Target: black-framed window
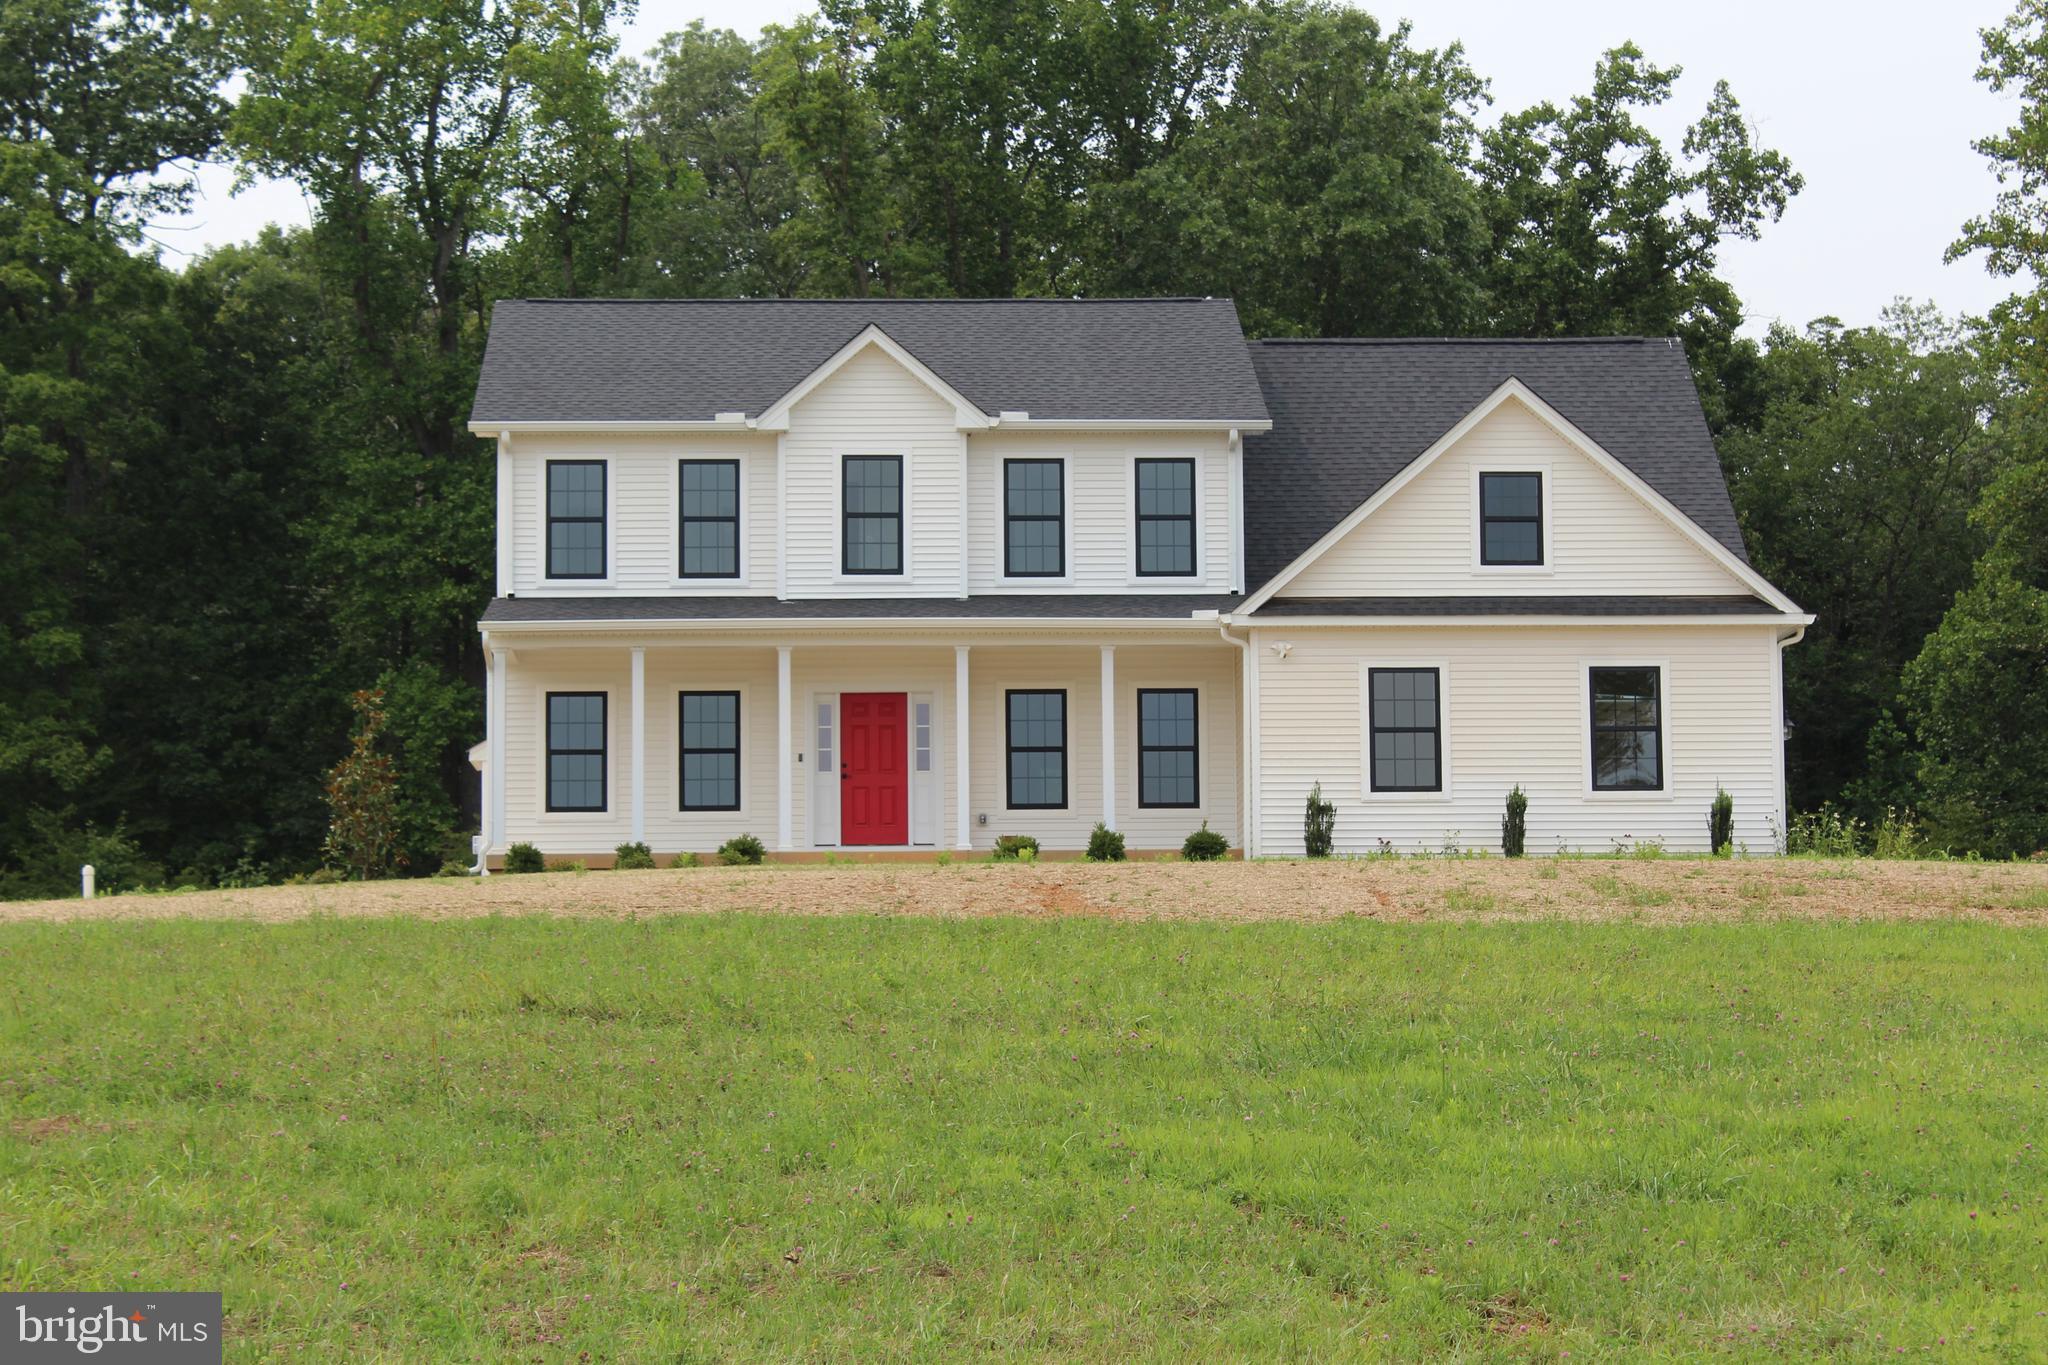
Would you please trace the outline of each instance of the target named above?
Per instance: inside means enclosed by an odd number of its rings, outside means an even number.
[[[1198,697],[1195,689],[1139,689],[1137,693],[1139,805],[1146,808],[1192,808],[1199,804],[1198,759]]]
[[[1369,670],[1371,789],[1377,792],[1441,792],[1442,786],[1441,713],[1440,674],[1436,668],[1374,668]]]
[[[605,461],[550,461],[546,463],[547,531],[547,577],[559,579],[600,579],[606,576],[606,491],[607,469]]]
[[[545,697],[547,730],[547,780],[546,809],[551,812],[601,812],[606,809],[607,695],[601,692],[548,692]]]
[[[1166,459],[1142,459],[1135,462],[1137,573],[1141,576],[1189,576],[1195,574],[1195,529],[1194,502],[1195,460],[1182,458]]]
[[[1542,475],[1536,472],[1480,474],[1481,564],[1539,566],[1544,562],[1542,510]]]
[[[845,574],[899,574],[903,572],[903,462],[900,456],[845,456],[842,465],[842,569]]]
[[[1064,573],[1064,462],[1057,459],[1013,459],[1004,461],[1004,573],[1010,577],[1058,577]]]
[[[1067,805],[1067,693],[1063,690],[1007,690],[1005,696],[1008,807],[1015,810],[1064,809]]]
[[[1661,708],[1661,670],[1654,666],[1598,667],[1590,669],[1592,786],[1597,791],[1660,791],[1664,786]]]
[[[688,459],[679,461],[680,519],[678,576],[682,578],[739,578],[739,499],[740,461],[728,459],[706,460]]]
[[[680,809],[687,811],[737,811],[740,807],[740,694],[736,691],[685,692],[679,693],[680,749]]]

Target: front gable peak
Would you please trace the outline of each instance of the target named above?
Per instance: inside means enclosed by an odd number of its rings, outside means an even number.
[[[804,398],[857,357],[873,348],[889,358],[954,410],[956,425],[963,430],[987,429],[991,424],[989,416],[893,338],[879,324],[870,323],[835,353],[767,407],[753,423],[757,430],[788,431],[791,410]]]

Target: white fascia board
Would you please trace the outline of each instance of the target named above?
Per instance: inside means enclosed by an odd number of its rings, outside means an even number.
[[[1247,616],[1240,613],[1223,618],[1230,624],[1272,629],[1339,627],[1437,627],[1482,626],[1491,628],[1521,626],[1543,627],[1744,626],[1808,626],[1817,618],[1796,611],[1784,614],[1599,616],[1560,614],[1551,615],[1309,616]]]
[[[553,421],[471,422],[467,424],[471,433],[480,436],[527,433],[609,433],[744,432],[755,427],[751,420],[716,419],[710,420],[637,421]]]
[[[1675,528],[1719,566],[1786,615],[1800,614],[1797,605],[1700,528],[1697,524],[1518,379],[1511,377],[1395,476],[1242,604],[1245,612],[1255,611],[1399,492],[1509,399],[1520,401],[1575,448]]]
[[[1255,434],[1270,431],[1273,423],[1267,419],[1207,419],[1127,418],[1105,419],[1031,418],[1019,420],[1005,418],[990,424],[1003,430],[1024,429],[1043,431],[1210,431],[1226,433],[1234,431]]]
[[[1179,630],[1214,631],[1218,617],[1213,613],[1176,617],[1108,618],[1005,617],[821,617],[678,620],[671,618],[557,620],[538,622],[495,622],[482,629],[488,635],[612,632],[625,629],[669,633],[736,630],[753,631],[814,631],[822,629],[853,632],[887,629],[892,631],[1029,630]]]
[[[762,430],[787,430],[791,408],[866,348],[873,346],[882,351],[955,409],[956,425],[963,429],[985,429],[992,423],[985,413],[875,324],[869,324],[863,331],[774,402],[755,419],[753,425]]]

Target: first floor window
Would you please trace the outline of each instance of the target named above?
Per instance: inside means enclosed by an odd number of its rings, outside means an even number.
[[[680,560],[677,576],[684,578],[737,578],[739,574],[739,460],[684,460],[679,463],[680,501]]]
[[[1197,692],[1192,689],[1140,689],[1138,693],[1139,765],[1139,803],[1141,807],[1192,808],[1198,804],[1198,781]]]
[[[739,692],[731,691],[715,692],[685,692],[680,694],[681,732],[681,809],[688,811],[737,811],[739,804]]]
[[[1369,669],[1372,790],[1382,792],[1436,792],[1442,790],[1440,680],[1437,668]]]
[[[844,459],[842,479],[842,571],[847,574],[899,574],[903,572],[903,462],[901,456],[849,456]]]
[[[546,500],[547,522],[546,575],[550,578],[604,578],[606,567],[606,462],[600,461],[548,461],[546,467]]]
[[[1063,519],[1064,513],[1064,463],[1057,459],[1013,459],[1004,461],[1005,576],[1014,577],[1058,577],[1064,573]]]
[[[606,810],[606,694],[599,692],[551,692],[546,694],[547,748],[547,809],[551,812],[600,812]]]
[[[1481,564],[1486,565],[1542,566],[1543,562],[1542,474],[1530,473],[1480,473],[1481,529]]]
[[[1592,755],[1592,784],[1595,791],[1651,791],[1663,789],[1661,726],[1661,670],[1654,666],[1598,667],[1590,669]]]
[[[1062,690],[1013,690],[1006,692],[1006,718],[1008,806],[1012,809],[1064,809],[1067,805],[1066,770],[1066,692]]]
[[[1192,576],[1195,572],[1194,533],[1194,459],[1140,459],[1135,463],[1136,531],[1136,571],[1141,576]]]

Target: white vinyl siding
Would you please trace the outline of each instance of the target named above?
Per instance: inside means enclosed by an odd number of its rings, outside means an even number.
[[[1229,591],[1232,509],[1227,445],[1223,433],[1062,433],[998,430],[969,434],[969,567],[971,592],[1055,593],[1080,592],[1222,593]],[[1005,459],[1061,459],[1066,462],[1067,574],[1058,580],[1013,579],[1003,576],[1002,470]],[[1134,463],[1140,458],[1196,460],[1199,571],[1193,578],[1135,577],[1131,549],[1135,536]]]
[[[1282,597],[1595,594],[1688,595],[1748,594],[1750,590],[1522,403],[1508,400],[1281,590]],[[1538,567],[1479,566],[1476,552],[1478,473],[1543,471],[1548,562]]]
[[[776,545],[775,438],[751,433],[673,434],[520,433],[513,438],[510,465],[513,488],[513,580],[508,590],[524,595],[622,596],[774,594]],[[742,580],[706,579],[677,583],[677,530],[680,512],[677,466],[681,459],[737,459],[742,463]],[[605,460],[610,511],[606,529],[609,577],[600,582],[545,581],[545,471],[548,460]]]
[[[1518,783],[1528,795],[1527,849],[1532,854],[1611,851],[1616,841],[1661,839],[1671,851],[1706,851],[1708,809],[1718,782],[1735,797],[1736,838],[1760,855],[1773,850],[1778,760],[1773,681],[1780,660],[1773,627],[1686,626],[1665,628],[1505,627],[1258,631],[1261,853],[1300,854],[1305,797],[1315,781],[1337,808],[1336,846],[1340,853],[1372,853],[1383,838],[1402,851],[1439,850],[1449,840],[1464,848],[1497,851],[1505,794]],[[1445,793],[1427,796],[1366,791],[1360,690],[1366,669],[1416,661],[1442,668],[1445,709]],[[1588,667],[1621,662],[1663,666],[1664,791],[1589,794]],[[1283,660],[1267,647],[1282,639],[1292,646]]]

